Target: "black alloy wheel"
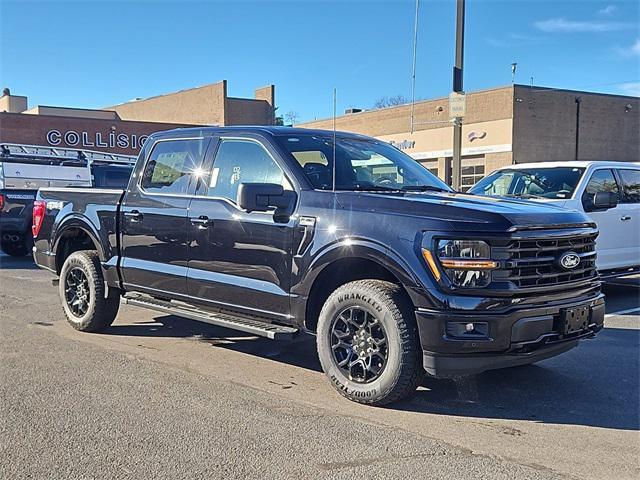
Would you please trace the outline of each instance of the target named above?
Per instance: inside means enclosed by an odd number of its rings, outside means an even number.
[[[387,351],[388,347],[386,333],[383,326],[375,315],[363,308],[357,307],[350,307],[339,313],[331,326],[331,347],[334,359],[338,367],[345,376],[351,380],[360,383],[369,383],[376,380],[384,370],[387,362]]]
[[[91,298],[91,294],[88,279],[84,272],[81,268],[71,268],[66,275],[65,288],[65,299],[68,307],[71,313],[78,318],[82,318],[86,313],[89,308]]]

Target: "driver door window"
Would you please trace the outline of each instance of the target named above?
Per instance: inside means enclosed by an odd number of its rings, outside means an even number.
[[[240,183],[272,183],[282,185],[286,190],[292,188],[280,168],[262,145],[253,141],[229,139],[223,139],[220,144],[215,158],[207,192],[207,196],[225,198],[235,203],[237,198],[237,193]]]
[[[596,170],[592,175],[588,183],[582,196],[582,201],[584,209],[587,211],[592,210],[595,194],[599,192],[613,192],[619,195],[619,188],[611,169],[603,169],[601,170]]]

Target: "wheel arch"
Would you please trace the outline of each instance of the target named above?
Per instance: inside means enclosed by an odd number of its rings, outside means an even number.
[[[105,261],[104,251],[99,240],[99,236],[94,227],[84,217],[77,215],[66,218],[63,223],[57,228],[55,239],[52,250],[55,254],[55,264],[56,272],[59,274],[66,259],[71,253],[81,250],[95,250],[98,254],[100,261]]]
[[[338,245],[314,260],[302,284],[306,287],[302,293],[306,298],[303,311],[304,319],[304,328],[309,331],[315,332],[320,310],[331,293],[340,286],[353,281],[367,279],[386,280],[399,285],[412,304],[410,289],[419,286],[418,280],[408,267],[403,264],[398,257],[382,245],[372,244],[349,244]]]

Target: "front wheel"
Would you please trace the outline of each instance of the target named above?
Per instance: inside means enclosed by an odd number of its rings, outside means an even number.
[[[60,274],[59,293],[65,314],[70,325],[77,330],[87,332],[97,332],[110,326],[117,315],[120,301],[120,293],[118,289],[109,288],[105,297],[106,286],[103,277],[98,255],[95,251],[79,251],[71,254],[65,261]]]
[[[320,313],[317,332],[317,344],[319,357],[324,371],[340,394],[355,402],[376,405],[384,405],[409,397],[414,394],[424,375],[421,350],[413,309],[409,300],[399,286],[389,282],[377,280],[360,280],[343,285],[330,295]]]

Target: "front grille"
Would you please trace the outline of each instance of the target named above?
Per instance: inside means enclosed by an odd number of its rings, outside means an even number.
[[[498,248],[499,256],[503,259],[500,269],[494,272],[493,281],[510,282],[516,289],[522,289],[560,285],[568,285],[597,277],[595,262],[596,257],[595,246],[596,232],[590,230],[586,233],[565,236],[551,235],[546,237],[538,236],[541,232],[537,232],[536,238],[520,238],[511,240],[504,246]],[[569,270],[563,269],[559,264],[559,259],[565,252],[575,252],[580,258],[580,263],[576,268]]]

